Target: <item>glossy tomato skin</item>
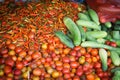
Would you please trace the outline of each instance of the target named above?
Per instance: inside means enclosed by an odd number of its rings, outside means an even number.
[[[63,57],[62,61],[65,63],[69,63],[70,61],[69,57],[65,56],[67,57]]]
[[[8,53],[8,49],[4,48],[2,48],[1,47],[0,52],[2,55]]]
[[[7,65],[4,67],[4,70],[5,74],[8,74],[12,72],[12,67]]]
[[[92,49],[91,52],[92,57],[93,56],[97,56],[98,54],[98,49]]]
[[[93,74],[87,74],[86,76],[87,80],[95,80],[95,78]]]
[[[83,70],[79,68],[78,70],[77,68],[76,75],[80,77],[81,76],[82,76],[84,72],[83,71]]]
[[[68,68],[63,68],[62,72],[64,73],[62,74],[70,73],[70,69]]]
[[[42,73],[40,68],[35,68],[33,71],[33,75],[38,76],[40,76]]]
[[[116,42],[110,42],[110,46],[114,47],[118,47],[117,46]]]
[[[5,64],[10,66],[13,67],[15,63],[13,59],[10,57],[9,57],[5,59]]]
[[[15,52],[18,53],[22,51],[22,48],[18,46],[15,48]]]
[[[74,61],[70,63],[71,68],[77,68],[79,65],[79,63]]]
[[[21,62],[17,62],[16,64],[16,68],[21,70],[24,66],[25,65]]]
[[[9,49],[14,50],[16,48],[15,44],[9,44],[8,47]]]
[[[97,62],[94,64],[94,68],[101,68],[101,63]]]

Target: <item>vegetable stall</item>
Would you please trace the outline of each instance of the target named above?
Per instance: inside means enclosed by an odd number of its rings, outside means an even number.
[[[95,10],[90,7],[85,3],[68,2],[56,0],[48,1],[50,0],[42,0],[37,2],[24,2],[5,1],[4,3],[0,3],[0,80],[119,80],[120,78],[120,20],[103,22],[100,22],[99,16]]]

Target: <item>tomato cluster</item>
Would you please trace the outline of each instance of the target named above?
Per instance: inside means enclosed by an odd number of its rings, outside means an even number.
[[[109,68],[107,72],[102,71],[102,67],[97,48],[84,48],[80,46],[77,46],[72,49],[69,48],[62,44],[58,38],[54,36],[52,40],[42,44],[41,45],[40,51],[32,50],[26,50],[21,46],[16,46],[10,39],[6,40],[4,47],[1,47],[0,50],[1,56],[3,56],[4,57],[0,58],[0,78],[1,80],[7,77],[7,79],[12,80],[13,78],[17,80],[18,79],[22,78],[23,79],[31,78],[32,79],[38,80],[51,79],[53,78],[62,80],[66,79],[71,80],[78,80],[82,79],[89,80],[100,80],[98,79],[106,80],[110,80],[111,74],[109,69],[113,67],[110,58],[108,60],[108,64]],[[109,51],[108,54],[109,56]]]
[[[80,11],[82,11],[82,7],[86,8],[81,4],[81,5],[70,2],[69,3],[61,2],[54,2],[54,0],[51,4],[39,3],[32,3],[32,2],[23,6],[15,8],[12,8],[12,6],[8,5],[8,2],[5,2],[5,5],[0,7],[2,11],[2,18],[0,14],[0,20],[2,21],[0,29],[0,80],[22,80],[26,79],[31,80],[101,80],[110,80],[111,76],[110,69],[114,67],[111,62],[111,58],[108,58],[108,64],[109,68],[105,73],[102,69],[102,67],[97,48],[84,48],[80,46],[77,46],[72,49],[69,48],[62,43],[60,41],[54,34],[55,29],[56,30],[61,30],[66,32],[66,30],[65,26],[62,21],[63,17],[67,15],[74,19],[73,20],[77,19],[76,14]],[[6,6],[10,6],[11,10]],[[8,11],[9,11],[8,14],[4,13]],[[110,55],[109,53],[108,51],[108,55]],[[74,5],[74,7],[71,6]],[[47,6],[48,8],[45,7]]]

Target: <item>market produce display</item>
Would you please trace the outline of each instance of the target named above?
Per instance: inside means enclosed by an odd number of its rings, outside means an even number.
[[[97,12],[101,22],[103,23],[108,22],[116,22],[114,21],[120,20],[120,0],[95,0],[93,3],[93,0],[86,0],[87,4],[93,9]]]
[[[23,3],[17,2],[16,3],[7,1],[0,4],[0,80],[119,80],[120,78],[120,32],[119,34],[120,28],[120,21],[117,21],[114,23],[111,22],[101,23],[97,14],[94,10],[84,4],[69,2],[60,1],[52,0],[54,1],[43,2],[45,1],[37,2],[27,2]]]

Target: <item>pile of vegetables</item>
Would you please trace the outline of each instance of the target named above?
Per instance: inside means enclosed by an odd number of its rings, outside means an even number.
[[[96,13],[91,9],[87,10],[85,6],[82,4],[52,0],[52,1],[45,2],[42,0],[39,2],[31,2],[21,3],[17,2],[17,3],[6,1],[0,4],[0,32],[0,80],[24,80],[22,79],[29,80],[112,80],[110,79],[116,80],[119,78],[120,70],[119,65],[120,67],[119,56],[119,38],[115,36],[119,35],[118,31],[119,26],[119,21],[114,24],[109,22],[104,24],[99,23],[99,20]],[[112,27],[117,25],[118,27]]]
[[[101,60],[102,66],[103,71],[106,71],[108,69],[107,62],[107,58],[108,58],[106,49],[110,51],[110,58],[111,58],[114,65],[116,66],[120,66],[120,50],[119,45],[120,37],[120,33],[118,28],[120,27],[120,21],[118,21],[113,24],[111,22],[107,22],[103,24],[100,24],[99,19],[97,14],[94,10],[89,8],[88,10],[83,13],[78,13],[78,18],[79,18],[75,23],[71,18],[67,17],[64,17],[63,21],[66,26],[68,29],[68,33],[66,35],[62,32],[59,31],[55,32],[56,36],[58,36],[60,38],[61,42],[62,42],[68,46],[68,47],[73,48],[74,46],[78,46],[81,45],[83,47],[89,47],[96,48],[100,48],[99,51],[99,55]],[[114,78],[113,78],[113,80],[118,80]],[[83,29],[86,28],[86,30]],[[116,74],[115,75],[116,77]]]

